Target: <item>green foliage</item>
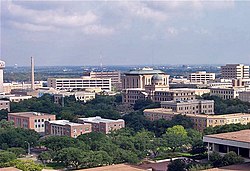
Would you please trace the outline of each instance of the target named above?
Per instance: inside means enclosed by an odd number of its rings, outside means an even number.
[[[53,158],[53,151],[46,151],[44,152],[43,152],[38,155],[38,159],[42,161],[43,164],[47,163],[47,162],[52,160]]]
[[[0,164],[2,164],[15,160],[17,158],[15,154],[11,152],[7,151],[0,151]]]
[[[155,103],[150,99],[145,99],[147,100],[142,99],[138,99],[138,101],[137,99],[134,105],[134,110],[143,110],[147,108],[155,108],[160,107],[160,103]]]
[[[163,135],[163,138],[165,142],[167,147],[169,147],[174,153],[177,148],[181,148],[184,145],[188,144],[188,139],[187,132],[184,128],[183,126],[177,125],[167,129],[166,134]]]
[[[6,149],[10,152],[14,153],[17,157],[20,157],[26,154],[26,152],[23,148],[17,147],[14,147]]]
[[[213,153],[209,154],[209,159],[210,161],[214,167],[219,167],[223,166],[223,157],[217,152],[211,152]]]
[[[8,129],[9,128],[14,128],[14,123],[11,121],[7,121],[6,119],[2,119],[1,121],[0,119],[0,128]]]
[[[230,152],[224,155],[222,161],[222,162],[224,166],[236,164],[245,162],[244,161],[244,159],[240,156],[238,156],[235,152],[231,151]]]
[[[215,114],[222,114],[239,113],[247,113],[249,108],[250,108],[250,103],[248,102],[244,102],[238,99],[234,99],[224,100],[217,96],[211,96],[208,94],[204,94],[202,97],[203,99],[208,100],[214,100],[215,104],[214,102],[215,111],[214,109]]]
[[[188,171],[197,171],[204,170],[212,168],[213,167],[209,164],[192,164],[188,166]]]
[[[11,165],[23,171],[42,171],[43,167],[42,165],[36,163],[32,160],[15,160],[11,162]]]
[[[4,119],[7,120],[8,112],[7,110],[2,110],[4,109],[0,110],[0,121]],[[0,125],[0,127],[1,127],[1,126]]]
[[[178,159],[173,161],[168,165],[168,170],[166,171],[185,171],[186,165],[184,161]]]
[[[250,123],[249,123],[245,125],[241,124],[228,124],[220,126],[210,127],[206,127],[208,128],[204,129],[204,133],[205,135],[214,134],[222,133],[231,132],[243,130],[248,129],[250,129]]]

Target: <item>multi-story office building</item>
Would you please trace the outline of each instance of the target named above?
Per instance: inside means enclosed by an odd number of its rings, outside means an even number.
[[[92,78],[99,78],[103,79],[105,78],[109,79],[109,78],[111,79],[111,83],[113,87],[114,87],[118,90],[121,90],[122,88],[121,78],[121,74],[120,71],[90,71],[92,72],[87,72],[83,74],[86,76],[90,76]]]
[[[205,128],[228,124],[235,124],[239,123],[242,124],[246,124],[250,122],[250,114],[242,113],[237,113],[233,114],[216,115],[198,114],[183,114],[190,118],[194,123],[194,127],[196,130],[203,131]],[[161,119],[165,119],[169,120],[173,118],[172,117],[178,114],[181,114],[178,112],[174,112],[170,109],[158,108],[154,108],[156,109],[146,109],[144,110],[144,114],[146,117],[147,118],[152,121]]]
[[[101,88],[104,91],[111,91],[111,78],[105,78],[101,79],[101,78],[82,77],[80,78],[48,78],[48,87],[52,87],[56,89],[65,90],[71,90],[88,89],[93,88],[93,89],[97,88]]]
[[[242,87],[240,88],[233,87],[231,88],[210,88],[211,92],[210,94],[216,96],[218,96],[225,100],[228,99],[238,98],[239,94],[239,92],[245,91],[249,89],[245,88]]]
[[[113,120],[109,119],[105,119],[98,116],[94,117],[84,118],[78,118],[78,122],[81,123],[90,123],[92,126],[92,131],[95,132],[101,132],[106,134],[111,132],[112,131],[120,129],[125,127],[125,123],[123,119]]]
[[[214,80],[215,78],[215,73],[208,73],[205,71],[198,71],[200,72],[191,73],[189,74],[188,79],[192,82],[197,82],[206,83],[211,80]]]
[[[9,113],[10,109],[10,101],[4,100],[0,100],[0,110],[7,110]]]
[[[162,101],[161,103],[161,107],[167,109],[172,109],[172,111],[177,112],[183,114],[202,114],[200,113],[209,114],[214,114],[214,101],[212,100],[187,100],[185,101]]]
[[[36,132],[43,133],[45,130],[45,121],[52,121],[56,119],[55,115],[48,114],[44,113],[32,112],[20,112],[16,113],[9,113],[8,116],[8,121],[13,121],[15,127],[19,127],[23,128],[32,129],[36,131]]]
[[[153,84],[152,81],[158,79],[161,81],[162,86],[165,86],[165,88],[169,88],[169,75],[168,75],[164,72],[160,70],[155,70],[151,68],[145,68],[138,70],[134,70],[124,73],[124,75],[122,78],[122,87],[123,89],[138,88],[145,89],[146,84],[147,85],[151,85]]]
[[[45,135],[50,135],[63,136],[67,136],[75,138],[80,135],[84,134],[89,133],[92,131],[91,128],[91,124],[87,123],[79,124],[81,123],[74,123],[67,120],[56,120],[54,121],[46,121],[45,124]]]
[[[249,78],[249,66],[241,64],[228,64],[225,66],[221,66],[221,73],[222,78],[234,79],[243,78]]]
[[[239,97],[238,97],[241,101],[250,102],[250,91],[241,91],[243,92],[239,92]]]

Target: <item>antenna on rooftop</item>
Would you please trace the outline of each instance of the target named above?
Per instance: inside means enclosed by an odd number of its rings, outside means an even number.
[[[103,60],[102,62],[103,58],[102,53],[100,53],[100,67],[102,72],[103,70]]]

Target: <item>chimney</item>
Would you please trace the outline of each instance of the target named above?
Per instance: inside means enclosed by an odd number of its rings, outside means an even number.
[[[35,89],[34,84],[35,80],[34,79],[34,59],[35,58],[31,57],[31,90],[34,90]]]

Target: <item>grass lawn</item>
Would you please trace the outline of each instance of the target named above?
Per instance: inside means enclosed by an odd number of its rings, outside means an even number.
[[[45,168],[43,169],[63,169],[66,167],[61,163],[48,163],[44,166]]]

